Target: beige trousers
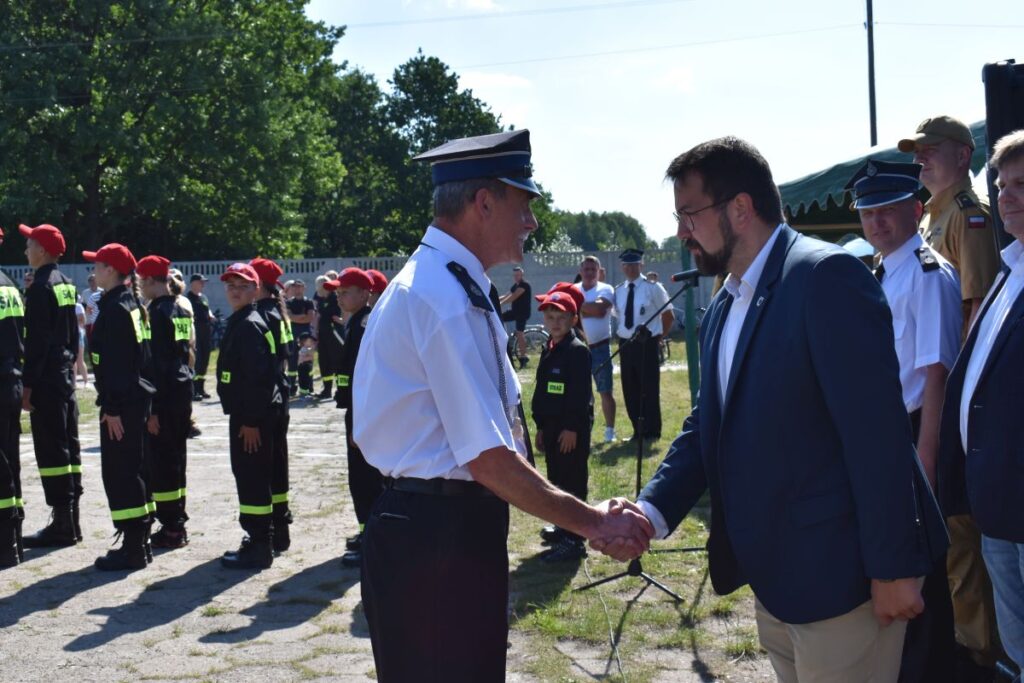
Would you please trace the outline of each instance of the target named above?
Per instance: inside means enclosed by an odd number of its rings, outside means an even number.
[[[882,629],[875,618],[870,600],[844,615],[808,624],[787,624],[774,617],[756,600],[756,618],[760,642],[767,651],[780,683],[894,683],[898,677],[907,622],[897,621]]]

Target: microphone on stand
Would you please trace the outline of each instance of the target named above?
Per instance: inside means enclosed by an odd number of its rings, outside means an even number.
[[[697,284],[698,279],[700,275],[699,269],[693,269],[673,274],[670,278],[671,282],[675,283],[684,282],[693,286]]]

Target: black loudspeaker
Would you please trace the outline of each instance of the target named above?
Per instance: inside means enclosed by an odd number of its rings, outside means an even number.
[[[982,79],[985,87],[986,117],[987,158],[991,158],[993,147],[1000,138],[1007,134],[1024,128],[1024,64],[1016,64],[1013,59],[984,65],[982,73]],[[990,203],[995,226],[994,233],[998,248],[1002,249],[1014,239],[1004,231],[997,204],[996,175],[993,169],[989,168],[987,177]]]

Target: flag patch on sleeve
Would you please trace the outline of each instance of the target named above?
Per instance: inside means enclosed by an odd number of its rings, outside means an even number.
[[[968,216],[968,227],[976,229],[984,228],[986,224],[986,218],[980,214],[976,216]]]

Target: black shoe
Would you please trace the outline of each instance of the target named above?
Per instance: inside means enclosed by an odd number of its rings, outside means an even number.
[[[151,546],[160,549],[177,549],[188,545],[189,541],[188,535],[186,530],[183,526],[179,529],[172,529],[162,525],[159,530],[150,537]]]
[[[290,521],[279,520],[275,520],[274,527],[274,532],[272,544],[275,555],[285,552],[290,549],[290,536],[289,525]]]
[[[203,396],[202,395],[198,393],[194,393],[192,397],[192,401],[194,402],[198,402],[203,400]]]
[[[332,387],[325,386],[321,392],[315,395],[315,398],[322,400],[326,400],[332,398],[333,392]]]
[[[122,537],[122,545],[118,548],[107,552],[105,556],[99,557],[95,560],[95,565],[98,570],[105,571],[132,570],[145,568],[148,563],[145,547],[146,537],[146,526],[140,526],[127,529],[122,532],[118,531],[117,536]]]
[[[541,560],[546,563],[552,563],[577,561],[587,556],[587,552],[585,546],[581,541],[566,538],[554,546],[541,557]]]
[[[72,510],[71,505],[52,508],[50,524],[34,534],[23,537],[23,546],[30,548],[59,547],[68,547],[77,544],[77,539],[74,528]]]
[[[561,529],[553,525],[549,525],[542,528],[540,532],[540,537],[545,544],[553,545],[558,543],[564,536],[564,531]]]
[[[199,395],[200,395],[201,399],[210,399],[213,397],[208,393],[204,390],[203,389]]]
[[[346,551],[361,551],[362,531],[360,533],[346,540]]]
[[[17,520],[13,519],[8,519],[0,522],[0,568],[4,568],[16,566],[20,563],[17,542],[17,535],[16,524]]]
[[[201,435],[202,431],[192,422],[189,429],[188,438],[195,438]]]
[[[273,562],[272,539],[268,536],[261,539],[244,538],[238,550],[234,552],[227,552],[221,559],[222,566],[231,569],[265,569],[271,567]]]
[[[362,562],[361,557],[361,551],[358,550],[354,551],[349,551],[343,554],[341,561],[342,568],[348,568],[348,569],[361,567]]]
[[[19,562],[24,562],[24,548],[22,530],[23,532],[23,518],[18,518],[15,522],[17,551]]]
[[[79,499],[75,498],[71,508],[72,512],[72,518],[74,531],[77,542],[83,542],[83,537],[80,525],[80,514]]]

